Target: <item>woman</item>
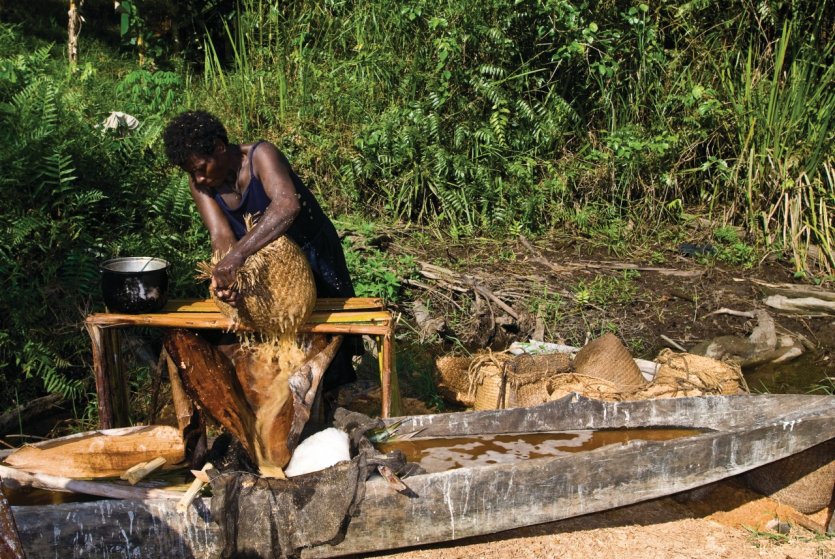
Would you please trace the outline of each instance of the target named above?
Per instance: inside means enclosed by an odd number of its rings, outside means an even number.
[[[209,231],[214,253],[225,254],[214,269],[210,286],[218,298],[232,305],[236,304],[238,295],[233,286],[237,271],[249,257],[282,235],[286,235],[300,247],[310,263],[319,297],[353,297],[354,291],[336,230],[314,197],[293,171],[284,155],[271,143],[264,141],[247,144],[230,144],[225,128],[216,117],[204,111],[191,111],[180,114],[169,123],[163,135],[168,160],[188,173],[190,191],[203,221]],[[357,343],[344,343],[324,378],[324,390],[355,380],[351,359]],[[254,216],[255,224],[248,232],[244,221],[246,215]]]

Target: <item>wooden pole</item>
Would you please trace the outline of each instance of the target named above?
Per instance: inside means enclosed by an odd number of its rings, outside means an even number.
[[[99,428],[104,429],[110,429],[115,427],[111,399],[110,377],[107,373],[108,358],[104,341],[102,328],[86,320],[85,325],[91,339],[93,367],[95,379],[99,420]]]
[[[70,0],[68,14],[68,59],[72,68],[77,64],[78,56],[78,37],[80,33],[81,25],[81,18],[78,10],[83,6],[83,0]]]
[[[118,499],[140,500],[161,499],[180,499],[184,493],[157,489],[130,487],[113,483],[76,480],[69,478],[44,474],[32,474],[0,465],[0,478],[5,486],[14,488],[15,484],[54,491],[80,493]]]
[[[129,412],[130,408],[129,399],[129,386],[121,350],[121,337],[119,329],[111,328],[103,330],[103,336],[107,352],[108,365],[107,370],[110,377],[109,382],[112,399],[111,403],[115,427],[130,426]]]

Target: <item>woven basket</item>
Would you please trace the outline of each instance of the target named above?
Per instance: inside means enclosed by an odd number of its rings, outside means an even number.
[[[239,295],[237,306],[233,307],[220,300],[212,293],[212,297],[222,313],[233,321],[235,328],[242,326],[268,335],[279,336],[285,333],[295,333],[300,325],[308,318],[316,303],[316,291],[314,278],[307,259],[296,244],[283,235],[248,258],[237,273],[236,285]]]
[[[790,506],[805,514],[815,513],[830,504],[835,486],[835,438],[804,451],[746,473],[745,480],[751,488]]]
[[[441,396],[446,399],[460,403],[466,406],[472,406],[474,403],[474,399],[470,394],[470,382],[468,373],[473,357],[469,357],[445,355],[436,359],[435,366],[438,377],[438,382],[437,387]]]
[[[609,333],[588,343],[578,352],[574,360],[574,368],[577,374],[600,379],[608,381],[624,392],[635,390],[646,385],[646,381],[629,352],[617,337],[613,333]]]

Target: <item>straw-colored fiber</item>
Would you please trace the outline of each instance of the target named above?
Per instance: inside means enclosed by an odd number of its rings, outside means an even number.
[[[609,381],[623,391],[629,391],[639,389],[647,383],[628,350],[614,334],[608,333],[585,345],[576,355],[574,361],[574,369],[579,374]]]
[[[461,356],[445,355],[437,358],[435,362],[436,371],[438,376],[438,389],[441,396],[447,399],[457,402],[466,406],[472,406],[474,403],[474,399],[470,394],[470,384],[468,372],[470,365],[474,358],[470,356]]]
[[[473,409],[478,410],[502,409],[508,407],[507,393],[502,391],[504,365],[513,357],[509,354],[488,352],[477,356],[471,361],[468,371],[469,384],[468,395],[473,401]]]
[[[577,373],[568,373],[559,375],[549,381],[550,400],[557,400],[572,393],[576,393],[588,398],[609,401],[620,401],[624,399],[624,394],[622,389],[614,383],[608,380]]]
[[[747,393],[748,389],[739,365],[720,361],[706,357],[685,353],[676,353],[670,350],[663,350],[655,361],[661,364],[652,383],[648,386],[630,396],[630,399],[670,398],[709,395],[727,395]]]
[[[242,326],[263,334],[278,336],[286,332],[295,333],[313,311],[316,301],[315,282],[308,261],[297,245],[285,236],[281,236],[248,258],[238,271],[234,286],[239,296],[235,307],[220,300],[212,292],[212,297],[222,313],[233,321],[235,328]],[[214,263],[219,262],[219,256],[215,256]]]
[[[505,390],[507,394],[507,407],[526,407],[544,403],[550,400],[549,382],[558,375],[572,371],[571,357],[567,354],[551,354],[535,355],[523,354],[515,357],[505,364]]]

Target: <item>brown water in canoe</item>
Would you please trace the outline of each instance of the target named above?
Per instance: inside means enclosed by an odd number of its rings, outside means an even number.
[[[663,428],[659,429],[639,429],[593,430],[515,434],[478,435],[463,437],[445,437],[426,439],[415,439],[381,443],[376,445],[381,452],[400,450],[405,454],[408,461],[418,463],[430,473],[465,467],[476,467],[500,464],[510,464],[530,459],[553,457],[588,451],[610,445],[620,445],[639,440],[663,441],[697,435],[703,431],[688,429]]]

